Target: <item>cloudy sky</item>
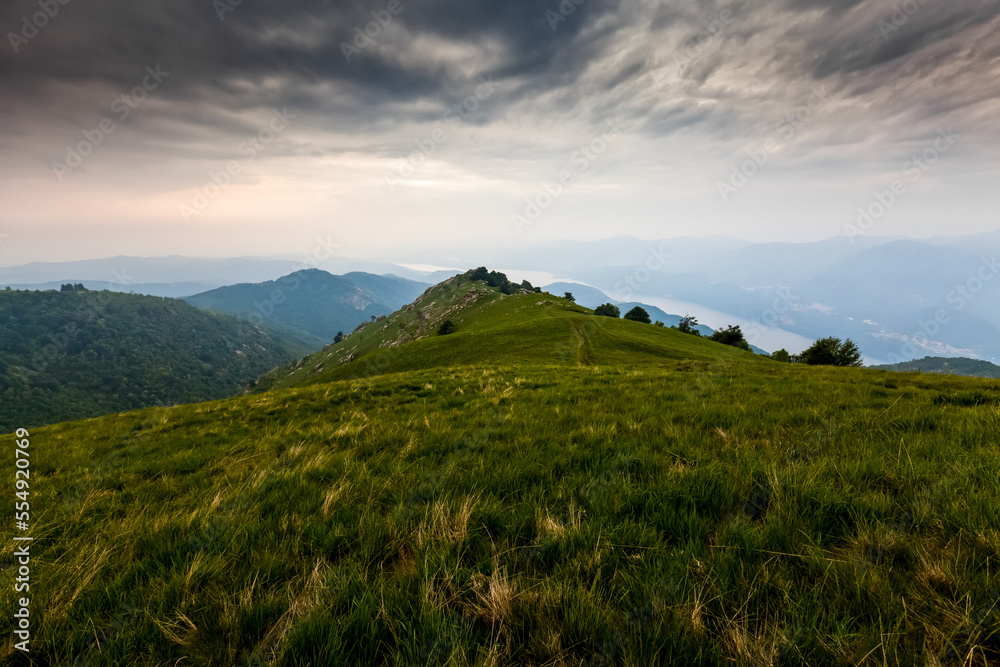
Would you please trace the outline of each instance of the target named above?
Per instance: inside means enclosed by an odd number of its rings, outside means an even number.
[[[9,0],[0,5],[0,265],[129,254],[222,256],[308,253],[322,239],[352,257],[452,244],[525,244],[557,238],[598,239],[626,233],[643,238],[720,234],[755,240],[813,240],[857,232],[915,237],[995,230],[1000,176],[1000,3],[995,0],[738,0],[734,2],[571,0],[153,0]]]

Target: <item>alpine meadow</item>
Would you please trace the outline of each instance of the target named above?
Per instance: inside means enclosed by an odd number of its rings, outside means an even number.
[[[997,567],[1000,562],[1000,459],[994,435],[1000,430],[1000,381],[783,363],[671,329],[594,314],[560,297],[522,288],[506,295],[466,274],[435,286],[406,308],[260,380],[254,393],[220,401],[137,411],[32,430],[36,519],[33,557],[43,568],[33,599],[37,628],[34,664],[480,665],[821,664],[994,664],[1000,655]],[[3,604],[14,607],[12,590],[4,588]],[[437,333],[447,319],[455,332]]]
[[[0,300],[0,556],[0,667],[1000,667],[1000,5],[997,0],[7,0],[0,2]]]

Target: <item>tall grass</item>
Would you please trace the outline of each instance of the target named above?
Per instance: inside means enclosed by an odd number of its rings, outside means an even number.
[[[757,360],[697,341],[702,354],[632,363],[466,363],[353,379],[335,380],[240,398],[55,425],[32,433],[33,460],[35,664],[480,665],[847,665],[870,664],[984,665],[1000,661],[1000,450],[1000,384],[992,381],[850,369],[806,368]],[[618,353],[605,339],[625,331],[649,332],[622,323],[591,332],[594,361]],[[14,607],[12,586],[0,592],[5,609]],[[9,539],[1,552],[7,573],[13,561]],[[13,661],[12,639],[7,635],[2,653]]]

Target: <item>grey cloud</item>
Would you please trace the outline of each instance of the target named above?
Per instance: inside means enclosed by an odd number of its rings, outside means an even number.
[[[0,118],[14,119],[0,131],[21,134],[34,118],[72,136],[107,109],[110,93],[132,89],[147,65],[159,63],[172,74],[151,103],[129,120],[130,142],[119,150],[223,154],[238,137],[255,131],[264,110],[288,106],[300,113],[300,125],[321,133],[367,135],[369,146],[401,125],[436,124],[446,109],[471,93],[479,76],[492,75],[503,91],[467,123],[480,128],[502,121],[530,124],[536,119],[587,118],[595,126],[617,112],[637,118],[637,130],[661,137],[691,129],[727,142],[764,132],[820,80],[838,98],[887,115],[947,115],[996,95],[986,81],[972,92],[929,87],[968,33],[997,25],[1000,5],[979,0],[929,1],[884,39],[877,22],[892,19],[892,6],[877,0],[650,1],[586,0],[553,28],[545,12],[557,12],[571,0],[529,0],[466,2],[455,0],[400,0],[404,9],[372,44],[347,62],[341,49],[389,0],[245,0],[220,20],[211,2],[187,0],[136,3],[123,0],[73,0],[18,54],[0,43]],[[37,11],[37,0],[17,0],[0,6],[0,29],[15,30],[23,17]],[[997,48],[980,44],[980,55],[966,67],[987,72]],[[734,19],[715,36],[706,31],[727,9]],[[316,145],[284,149],[326,152],[321,141]],[[70,104],[58,105],[58,96],[76,90]],[[700,47],[695,59],[678,50]],[[927,103],[916,110],[911,97]],[[835,138],[836,126],[824,133]]]

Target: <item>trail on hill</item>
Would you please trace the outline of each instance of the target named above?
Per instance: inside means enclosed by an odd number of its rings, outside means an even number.
[[[573,321],[572,324],[577,341],[577,366],[586,366],[593,365],[593,353],[589,337],[583,325],[578,321]]]

